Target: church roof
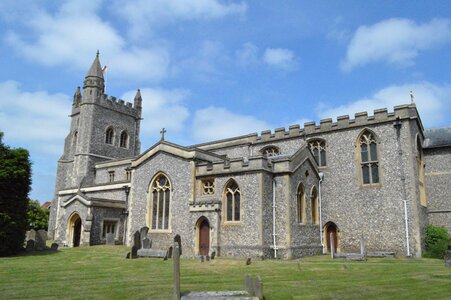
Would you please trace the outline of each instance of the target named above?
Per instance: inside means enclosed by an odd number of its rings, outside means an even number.
[[[447,127],[427,129],[424,131],[425,139],[424,144],[424,148],[431,148],[438,147],[451,146],[451,126]]]
[[[97,51],[96,57],[93,62],[86,76],[87,77],[98,77],[103,79],[103,74],[99,58],[99,52]]]

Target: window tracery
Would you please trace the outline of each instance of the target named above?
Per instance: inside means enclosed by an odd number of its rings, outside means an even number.
[[[169,179],[163,174],[159,174],[154,180],[151,185],[152,205],[151,212],[152,210],[151,219],[151,230],[169,230],[169,216],[171,200],[171,191]]]
[[[225,208],[226,216],[226,221],[229,222],[235,222],[240,221],[241,206],[241,193],[238,184],[234,181],[233,180],[227,184],[225,191],[225,202],[226,210]]]
[[[323,140],[314,140],[309,142],[309,147],[318,165],[318,166],[322,167],[326,166],[326,142]]]
[[[106,130],[105,139],[105,143],[108,144],[113,144],[113,140],[114,134],[113,127],[112,129],[111,127]]]
[[[205,195],[211,195],[215,194],[215,188],[214,179],[204,179],[206,180],[202,180],[202,194]]]
[[[277,147],[273,146],[268,146],[261,150],[261,153],[266,157],[270,157],[280,155],[280,151]]]
[[[368,185],[375,184],[379,183],[379,166],[377,150],[377,142],[375,138],[374,134],[367,130],[361,134],[359,139],[360,153],[360,165],[362,177],[362,181],[364,185]]]

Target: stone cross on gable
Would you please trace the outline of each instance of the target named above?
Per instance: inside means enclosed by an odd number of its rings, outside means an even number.
[[[162,134],[161,141],[164,141],[165,140],[164,136],[167,131],[166,132],[165,128],[161,128],[163,129],[160,131],[160,134]]]

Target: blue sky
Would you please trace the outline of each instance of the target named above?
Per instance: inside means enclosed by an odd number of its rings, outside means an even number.
[[[393,106],[410,102],[409,90],[412,90],[425,127],[451,126],[451,6],[449,1],[342,1],[148,0],[109,0],[42,1],[2,0],[0,6],[0,128],[5,134],[4,141],[11,146],[28,148],[33,162],[33,188],[30,196],[43,202],[50,200],[54,191],[56,163],[63,150],[63,141],[69,130],[69,115],[73,93],[82,83],[98,49],[102,64],[108,66],[107,93],[131,102],[137,88],[141,89],[143,97],[143,116],[141,138],[144,150],[159,139],[161,127],[167,128],[166,140],[186,145],[300,123],[348,114],[385,107],[392,111]]]

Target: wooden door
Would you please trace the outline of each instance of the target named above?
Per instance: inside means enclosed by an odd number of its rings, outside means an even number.
[[[79,217],[74,223],[73,241],[73,247],[77,247],[80,245],[81,229],[81,220]]]
[[[201,255],[205,255],[205,256],[209,255],[210,234],[210,227],[208,222],[205,218],[199,226],[199,254]]]
[[[336,225],[332,223],[327,226],[326,235],[326,240],[327,252],[330,253],[331,251],[331,245],[330,240],[331,242],[331,235],[334,245],[334,249],[335,249],[334,253],[338,252],[337,251],[338,242],[337,235],[337,229]]]

